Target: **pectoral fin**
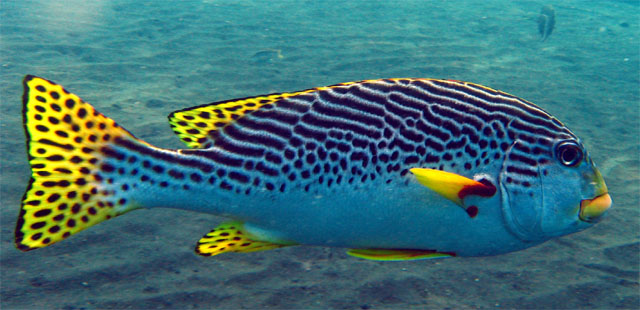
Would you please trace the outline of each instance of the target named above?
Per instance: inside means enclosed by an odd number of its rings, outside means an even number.
[[[400,261],[413,260],[428,259],[454,257],[456,253],[442,253],[431,250],[394,249],[352,249],[347,252],[348,255],[364,259],[380,261]]]
[[[198,243],[195,250],[197,254],[204,256],[212,256],[228,252],[246,253],[273,249],[283,247],[288,245],[274,243],[266,241],[260,241],[248,234],[244,228],[244,224],[240,222],[228,222],[220,225],[201,238]]]
[[[481,182],[453,173],[433,169],[423,168],[414,168],[409,170],[415,175],[418,182],[423,185],[439,194],[457,204],[463,206],[462,200],[469,195],[477,195],[487,197],[493,196],[497,188],[488,182]]]
[[[492,197],[496,192],[496,187],[488,181],[483,180],[478,181],[453,173],[433,169],[423,168],[413,168],[409,170],[415,175],[418,182],[428,188],[434,191],[442,196],[464,208],[471,217],[475,217],[477,213],[477,208],[473,206],[465,206],[463,200],[466,196],[475,195],[486,197]]]

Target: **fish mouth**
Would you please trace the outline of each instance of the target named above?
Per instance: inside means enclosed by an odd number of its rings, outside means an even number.
[[[612,201],[611,197],[608,193],[604,193],[592,199],[585,199],[581,201],[580,206],[580,211],[579,216],[580,220],[590,223],[594,223],[598,222],[612,205]]]

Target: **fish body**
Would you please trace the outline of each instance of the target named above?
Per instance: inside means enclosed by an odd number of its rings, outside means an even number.
[[[523,249],[558,236],[582,230],[598,220],[612,204],[605,184],[579,139],[559,121],[535,105],[517,97],[476,84],[450,80],[420,79],[387,79],[352,82],[305,90],[218,102],[174,112],[169,117],[172,129],[191,149],[170,150],[156,147],[140,140],[60,85],[31,75],[25,78],[24,115],[32,177],[23,202],[16,230],[16,246],[25,251],[52,244],[94,224],[138,208],[168,207],[220,215],[234,220],[217,227],[200,240],[195,251],[205,256],[229,252],[249,252],[299,244],[350,248],[349,254],[367,259],[388,260],[493,255]]]
[[[539,33],[543,42],[550,36],[554,29],[555,25],[555,10],[551,5],[547,5],[542,8],[537,22],[538,26]]]

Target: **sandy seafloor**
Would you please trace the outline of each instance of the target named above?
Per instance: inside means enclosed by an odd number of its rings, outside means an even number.
[[[205,309],[209,308],[462,309],[632,309],[640,307],[639,292],[640,178],[639,1],[350,1],[348,5],[341,1],[117,1],[91,2],[75,1],[4,1],[0,2],[1,189],[0,196],[1,236],[1,309]],[[223,219],[210,215],[169,209],[139,210],[106,222],[52,246],[24,254],[13,247],[13,232],[21,198],[29,177],[21,115],[22,78],[26,74],[40,75],[64,85],[144,140],[162,147],[183,148],[171,131],[165,118],[171,111],[218,100],[302,89],[347,81],[387,77],[429,77],[468,80],[500,89],[533,101],[563,121],[582,138],[605,177],[615,204],[608,217],[593,228],[522,251],[493,257],[397,262],[372,262],[347,256],[342,248],[294,247],[249,254],[230,254],[209,258],[196,256],[192,251],[198,239]],[[554,4],[557,16],[557,27],[547,42],[540,42],[535,21],[543,4]]]

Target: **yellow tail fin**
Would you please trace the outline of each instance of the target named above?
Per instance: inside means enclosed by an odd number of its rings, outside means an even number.
[[[104,186],[110,182],[100,177],[99,170],[107,168],[101,161],[110,144],[117,140],[134,140],[138,143],[143,143],[77,96],[68,92],[61,86],[47,80],[29,75],[24,80],[23,110],[24,126],[27,138],[27,150],[32,173],[31,179],[22,201],[22,206],[15,232],[15,244],[21,250],[26,251],[46,246],[64,239],[71,235],[110,218],[139,207],[121,191],[114,190],[112,186]]]

